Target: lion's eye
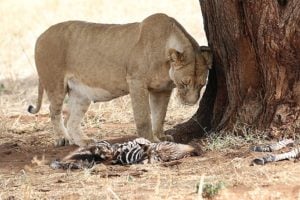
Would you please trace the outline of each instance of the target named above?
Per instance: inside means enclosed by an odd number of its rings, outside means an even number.
[[[184,81],[181,81],[181,85],[186,86],[189,84]]]
[[[191,81],[189,80],[183,80],[182,82],[181,80],[181,85],[183,85],[183,87],[188,87],[189,86]]]
[[[186,77],[182,79],[181,82],[182,84],[188,86],[186,85],[190,85],[192,80],[191,79],[190,77]]]
[[[178,89],[184,89],[186,86],[183,84],[178,84],[177,88],[178,86]]]
[[[187,89],[189,85],[183,82],[179,83],[181,84],[178,84],[177,88],[178,86],[178,89]]]

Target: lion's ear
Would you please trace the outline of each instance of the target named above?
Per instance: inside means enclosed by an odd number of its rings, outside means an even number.
[[[183,61],[184,60],[184,56],[183,53],[180,52],[175,49],[171,49],[173,48],[169,49],[168,55],[170,62],[173,62],[178,63]]]
[[[205,61],[207,66],[208,66],[208,69],[211,69],[212,67],[213,58],[212,53],[209,47],[207,46],[200,46],[200,53],[203,57]]]

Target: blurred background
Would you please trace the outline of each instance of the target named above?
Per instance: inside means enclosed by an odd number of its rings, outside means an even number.
[[[0,20],[0,87],[0,115],[18,115],[27,114],[27,108],[29,104],[35,104],[37,96],[37,75],[34,60],[34,48],[36,40],[42,32],[52,25],[63,21],[72,20],[81,20],[102,23],[127,23],[140,21],[152,14],[160,12],[165,13],[175,18],[197,40],[200,45],[205,45],[207,44],[203,27],[202,16],[200,6],[198,0],[153,0],[149,1],[143,0],[0,0],[0,11],[1,15]],[[94,111],[101,117],[113,122],[133,122],[130,99],[126,96],[109,102],[96,104],[92,105],[90,110]],[[167,118],[169,120],[175,119],[174,123],[187,119],[194,113],[198,106],[184,106],[179,103],[173,95],[169,107]],[[44,100],[41,113],[48,113],[48,102],[46,97]]]
[[[28,77],[36,73],[33,56],[35,42],[39,35],[50,26],[56,23],[69,20],[81,20],[102,23],[125,23],[141,21],[148,16],[154,13],[160,12],[165,13],[177,19],[196,40],[203,45],[207,43],[204,34],[200,6],[197,0],[190,1],[182,0],[153,0],[149,1],[143,0],[54,0],[0,0],[0,11],[1,15],[0,22],[1,26],[0,31],[0,79],[7,78],[15,79]]]

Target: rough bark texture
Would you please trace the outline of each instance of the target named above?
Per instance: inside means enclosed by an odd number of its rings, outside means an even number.
[[[205,126],[207,131],[211,130],[232,129],[237,123],[250,125],[262,129],[269,128],[279,130],[293,129],[295,134],[299,134],[300,120],[300,0],[263,0],[259,1],[249,0],[232,0],[228,1],[216,0],[200,0],[201,6],[208,43],[214,53],[214,70],[210,74],[207,89],[200,103],[197,113],[187,122],[176,126],[166,133],[174,135],[175,141],[187,142],[191,139],[203,135]],[[284,134],[284,132],[275,131],[275,132]]]

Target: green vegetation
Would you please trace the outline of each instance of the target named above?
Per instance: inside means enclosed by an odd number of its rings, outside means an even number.
[[[225,188],[225,186],[224,182],[221,181],[215,184],[210,183],[204,184],[202,191],[202,195],[204,198],[208,198],[210,199],[217,195],[219,192],[221,190]]]

